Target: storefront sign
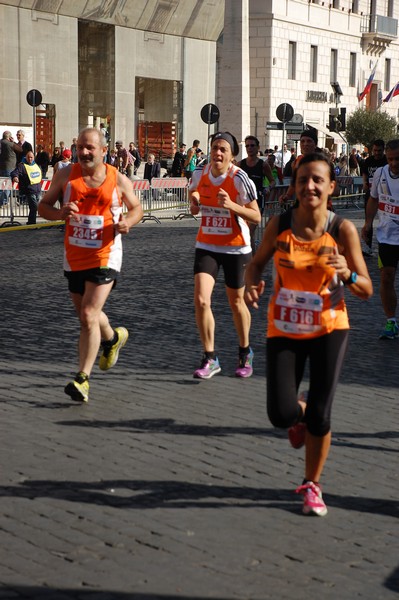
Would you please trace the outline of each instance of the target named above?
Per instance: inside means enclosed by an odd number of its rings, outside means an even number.
[[[307,90],[306,93],[306,101],[310,102],[314,102],[325,103],[328,101],[328,96],[327,92],[318,91],[312,90]]]

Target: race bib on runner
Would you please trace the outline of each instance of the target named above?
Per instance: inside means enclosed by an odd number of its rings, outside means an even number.
[[[104,217],[101,215],[88,215],[78,214],[80,215],[71,216],[69,220],[69,242],[71,245],[86,248],[101,248],[102,244],[104,224]]]
[[[205,234],[220,235],[228,235],[232,233],[232,229],[231,214],[229,210],[224,208],[220,208],[201,205],[201,224],[202,230]]]
[[[386,216],[397,219],[399,216],[399,199],[396,199],[389,195],[385,194],[379,194],[378,210]]]
[[[323,305],[323,298],[318,294],[310,292],[292,290],[285,288],[281,288],[278,293],[275,304],[274,311],[274,321],[276,328],[283,332],[297,335],[313,333],[322,330],[321,316]]]

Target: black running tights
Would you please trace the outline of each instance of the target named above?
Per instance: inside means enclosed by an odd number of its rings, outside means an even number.
[[[288,428],[302,419],[302,413],[297,400],[298,389],[303,377],[307,359],[309,359],[309,393],[304,420],[310,433],[316,436],[325,436],[331,429],[331,411],[333,399],[341,370],[347,346],[349,330],[336,330],[331,333],[313,339],[301,340],[279,337],[268,338],[266,349],[267,403],[267,413],[272,424],[279,428]]]

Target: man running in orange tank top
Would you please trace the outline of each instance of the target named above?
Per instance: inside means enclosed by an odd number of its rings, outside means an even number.
[[[116,281],[122,262],[122,250],[121,235],[127,234],[131,228],[141,220],[143,213],[139,200],[132,191],[131,183],[126,176],[120,173],[113,166],[103,163],[107,147],[103,134],[95,128],[86,128],[80,132],[77,144],[78,163],[57,171],[52,181],[50,188],[39,205],[39,214],[47,220],[65,220],[64,274],[67,278],[70,295],[80,321],[79,356],[78,371],[74,379],[66,385],[65,391],[74,401],[88,402],[89,378],[101,344],[103,350],[99,363],[100,369],[107,370],[116,364],[120,349],[127,343],[128,331],[123,327],[112,329],[103,307]],[[64,196],[61,209],[55,206],[60,193]],[[127,214],[123,214],[123,203],[127,209]]]

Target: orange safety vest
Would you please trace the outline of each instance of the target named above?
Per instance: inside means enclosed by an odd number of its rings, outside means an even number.
[[[106,164],[106,177],[103,183],[97,188],[89,188],[83,180],[81,167],[78,163],[72,165],[70,176],[68,181],[64,187],[64,203],[72,201],[78,205],[79,213],[66,220],[64,247],[64,269],[68,271],[76,271],[102,267],[107,267],[120,271],[122,259],[122,250],[121,235],[116,233],[114,226],[119,220],[122,210],[122,202],[117,189],[117,170],[110,165]]]
[[[232,201],[236,202],[238,193],[234,183],[234,177],[239,169],[233,165],[230,166],[225,179],[221,185],[217,186],[212,183],[209,176],[211,165],[206,165],[203,170],[197,189],[200,195],[201,213],[201,224],[197,236],[197,241],[203,243],[221,246],[243,246],[247,245],[243,232],[249,230],[246,221],[228,209],[219,207],[217,195],[220,189],[224,189],[229,195]]]

